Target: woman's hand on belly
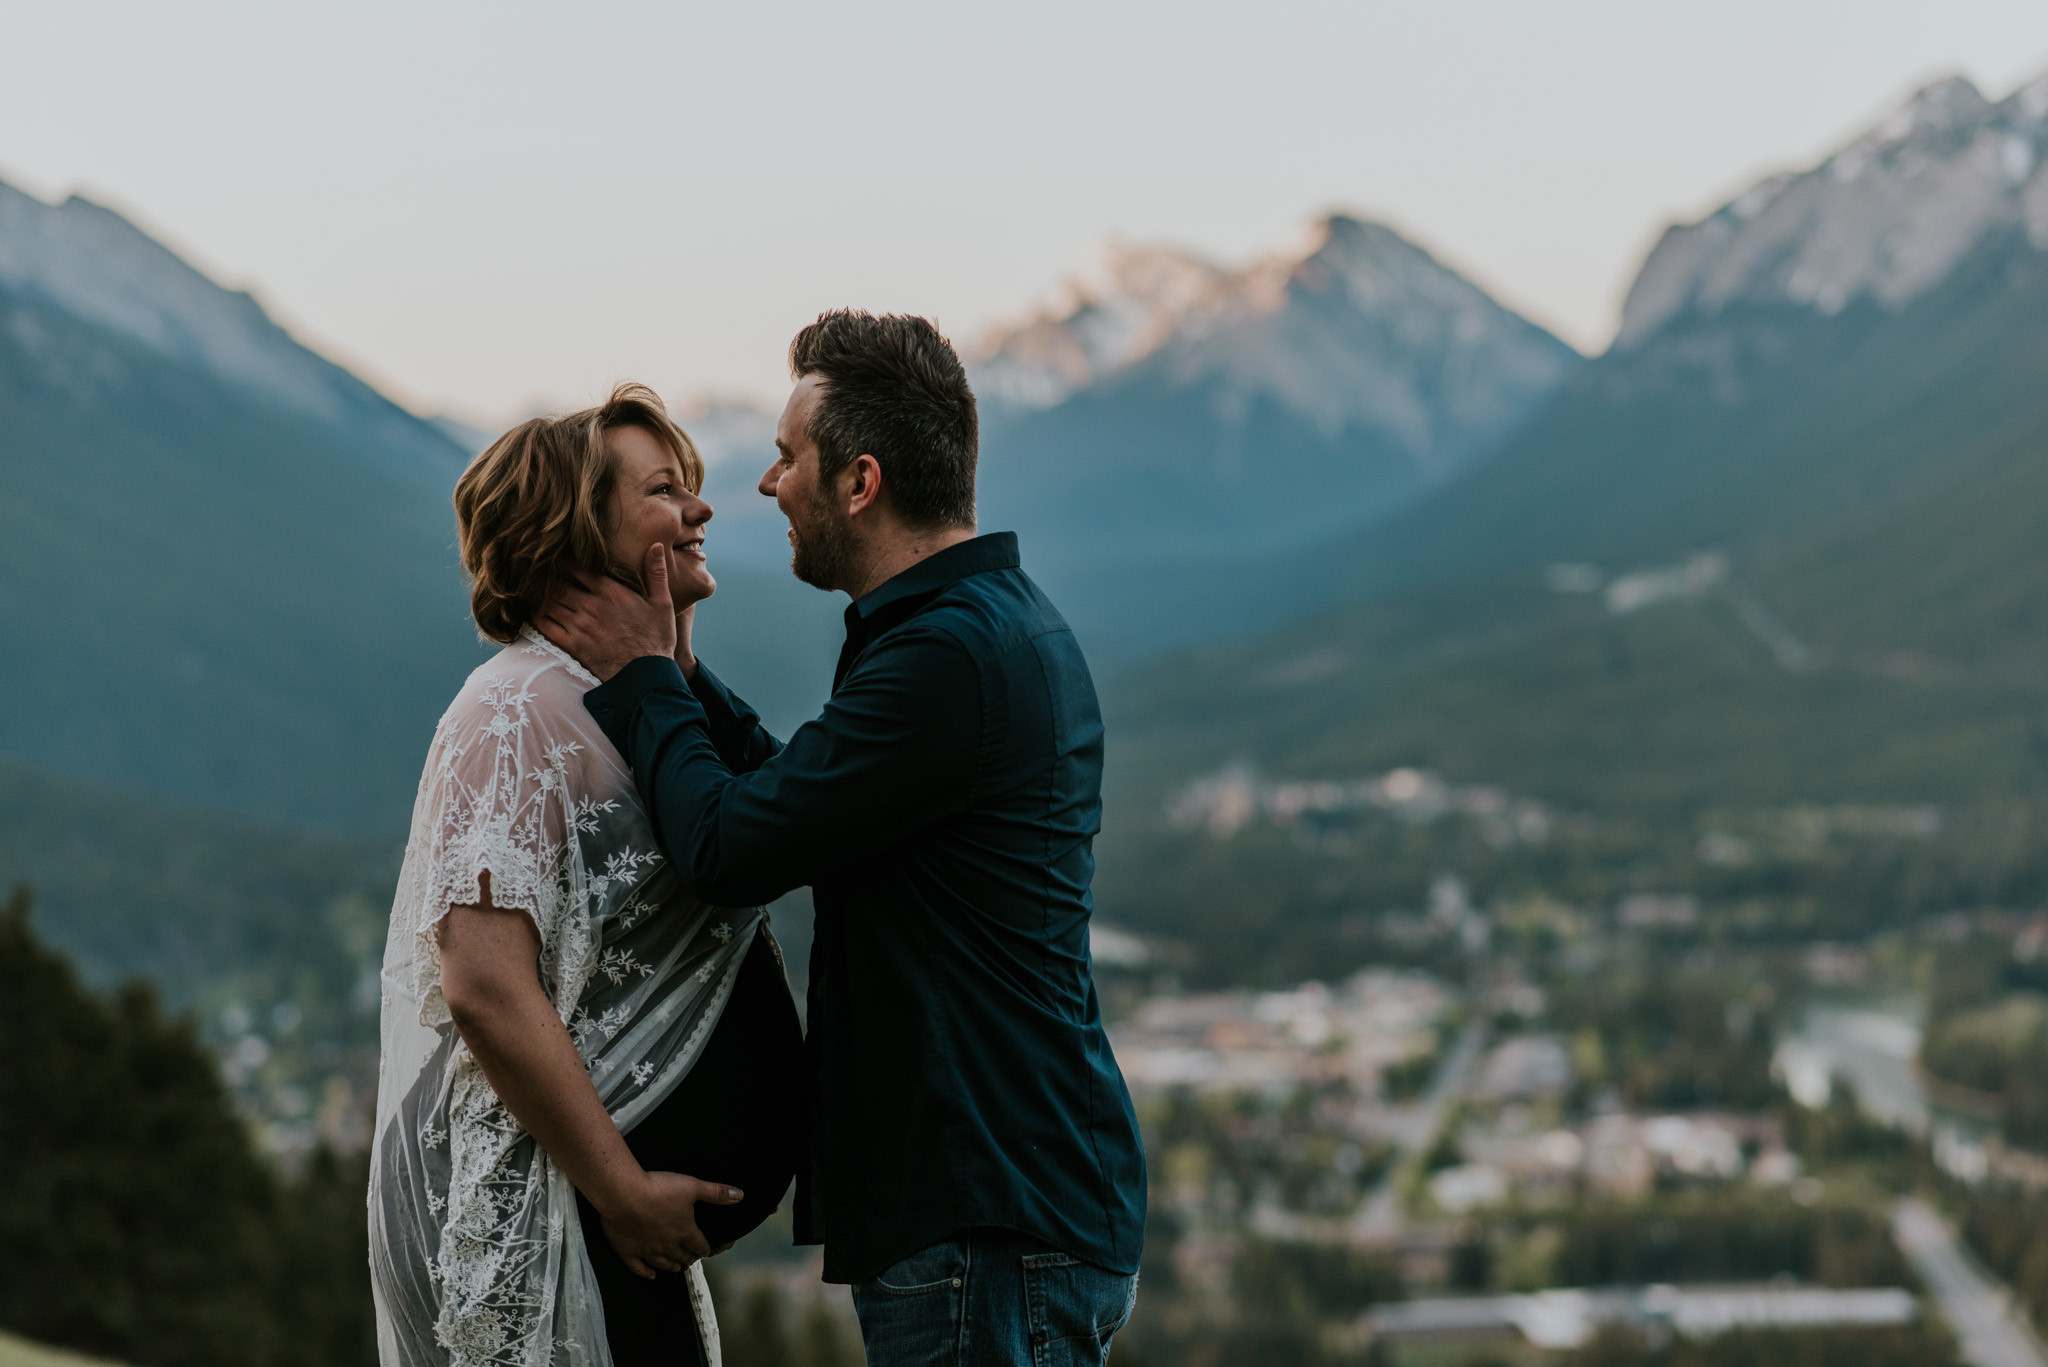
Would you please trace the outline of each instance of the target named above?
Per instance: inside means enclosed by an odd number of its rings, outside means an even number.
[[[744,1194],[737,1188],[671,1172],[642,1172],[639,1182],[629,1182],[606,1194],[606,1201],[590,1198],[599,1211],[606,1237],[627,1267],[642,1276],[652,1276],[654,1268],[668,1269],[673,1265],[686,1265],[713,1252],[697,1224],[695,1209],[697,1202],[728,1205],[740,1203]]]

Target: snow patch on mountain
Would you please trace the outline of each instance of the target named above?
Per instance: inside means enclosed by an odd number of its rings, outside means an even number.
[[[1959,76],[1930,85],[1845,148],[1806,172],[1768,177],[1698,223],[1670,227],[1656,246],[1627,297],[1616,347],[1633,348],[1686,313],[1712,316],[1737,303],[1789,303],[1832,315],[1862,299],[1897,309],[1942,281],[1968,253],[1996,232],[2021,227],[2036,250],[2048,246],[2048,76],[1995,103]]]
[[[1305,418],[1327,435],[1361,427],[1385,434],[1423,463],[1456,457],[1519,418],[1578,361],[1576,353],[1392,230],[1343,214],[1317,221],[1301,243],[1235,271],[1170,248],[1113,246],[1051,303],[1021,322],[997,329],[984,339],[971,366],[978,392],[997,409],[1047,409],[1097,385],[1147,378],[1176,390],[1197,391],[1227,421],[1267,402]]]
[[[0,290],[34,299],[293,410],[328,421],[368,422],[386,439],[446,456],[439,431],[397,407],[362,381],[293,340],[248,293],[223,288],[115,212],[76,196],[53,206],[0,181]]]
[[[973,369],[975,387],[983,402],[1025,409],[1046,408],[1155,352],[1181,329],[1222,308],[1230,291],[1232,274],[1212,263],[1169,247],[1109,243],[1066,284],[1053,302],[1022,322],[998,327],[983,341]]]

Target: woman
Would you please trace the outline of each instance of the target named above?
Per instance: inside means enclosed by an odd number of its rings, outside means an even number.
[[[789,1186],[800,1141],[799,1028],[764,912],[706,907],[684,893],[662,856],[626,766],[581,705],[594,679],[531,628],[532,619],[571,576],[627,571],[656,540],[668,545],[681,660],[687,663],[694,605],[716,589],[705,562],[701,459],[650,389],[627,384],[596,409],[521,424],[476,458],[456,487],[459,538],[478,630],[506,647],[471,676],[437,727],[422,778],[385,952],[381,1075],[370,1201],[372,1267],[384,1367],[492,1364],[593,1367],[718,1363],[716,1328],[697,1257],[759,1224]]]

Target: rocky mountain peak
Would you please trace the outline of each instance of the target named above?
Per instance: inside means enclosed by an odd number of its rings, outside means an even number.
[[[1104,245],[1044,304],[1021,321],[998,326],[980,342],[974,367],[977,390],[999,407],[1043,409],[1154,352],[1183,327],[1216,310],[1229,290],[1230,274],[1217,265],[1171,247],[1112,242]]]
[[[2021,228],[2036,250],[2048,247],[2048,76],[1995,103],[1961,76],[1932,83],[1839,151],[1805,172],[1768,176],[1703,220],[1667,229],[1629,292],[1616,347],[1636,346],[1682,315],[1714,315],[1736,303],[1789,303],[1832,315],[1863,299],[1896,309],[1942,281],[1968,253],[1996,233]]]
[[[1428,252],[1384,225],[1335,213],[1317,222],[1309,236],[1310,249],[1289,274],[1305,289],[1320,292],[1334,286],[1341,289],[1356,308],[1367,313],[1395,310],[1421,300],[1453,312],[1484,313],[1501,307],[1479,287],[1435,260]]]
[[[1378,430],[1420,460],[1458,453],[1558,381],[1577,356],[1556,338],[1508,311],[1479,288],[1388,227],[1341,213],[1317,219],[1297,242],[1235,270],[1171,248],[1120,246],[1109,247],[1050,302],[1022,322],[997,329],[982,342],[973,368],[978,389],[999,410],[1047,409],[1094,385],[1142,373],[1175,390],[1205,389],[1208,404],[1227,416],[1269,402],[1329,434],[1356,426]]]

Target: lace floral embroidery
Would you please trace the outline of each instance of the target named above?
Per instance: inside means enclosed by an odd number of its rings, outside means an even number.
[[[616,1121],[627,1127],[668,1095],[699,1054],[763,913],[707,909],[686,896],[659,854],[629,774],[582,708],[581,693],[597,681],[531,633],[474,674],[437,729],[422,778],[387,945],[384,1055],[371,1195],[372,1257],[386,1367],[611,1367],[591,1345],[602,1340],[602,1312],[576,1220],[573,1189],[503,1105],[453,1030],[440,986],[439,922],[450,906],[480,904],[486,872],[493,906],[529,915],[540,935],[539,975]],[[715,1365],[716,1333],[706,1317],[706,1350]]]

